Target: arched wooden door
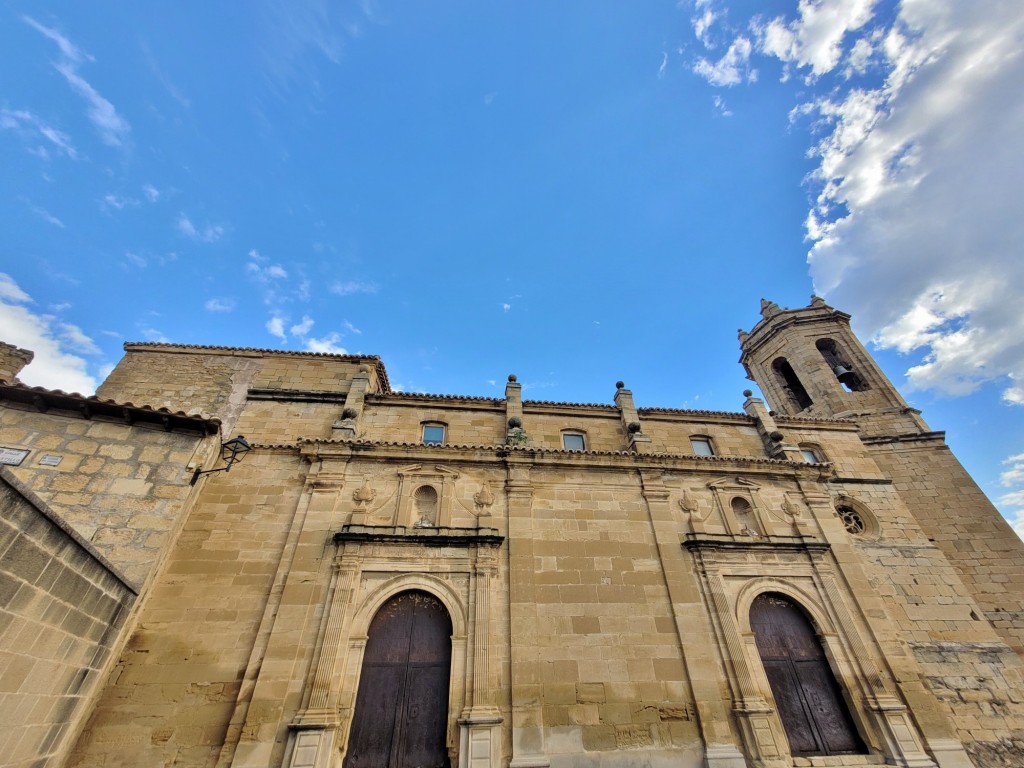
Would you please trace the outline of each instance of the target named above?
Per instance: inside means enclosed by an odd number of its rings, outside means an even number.
[[[344,768],[446,768],[449,764],[446,746],[452,622],[446,608],[434,597],[424,592],[410,591],[396,596],[382,606],[370,624]]]
[[[801,608],[787,598],[777,594],[762,594],[755,599],[750,612],[751,627],[791,749],[793,756],[853,754],[866,752],[821,645],[811,624]]]

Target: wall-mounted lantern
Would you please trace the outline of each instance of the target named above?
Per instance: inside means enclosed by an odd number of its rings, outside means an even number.
[[[222,471],[228,472],[233,465],[241,461],[248,452],[252,450],[252,446],[246,441],[242,435],[236,437],[222,443],[221,450],[221,458],[227,466],[206,470],[196,469],[189,484],[194,486],[201,475]]]

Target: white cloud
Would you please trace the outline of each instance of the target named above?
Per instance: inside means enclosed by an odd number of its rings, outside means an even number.
[[[733,116],[733,112],[728,107],[725,101],[720,94],[713,94],[712,99],[716,114],[725,117],[729,117]]]
[[[93,341],[76,326],[61,321],[52,315],[35,313],[28,305],[34,302],[9,275],[0,273],[0,325],[3,341],[34,352],[34,360],[20,373],[19,378],[29,385],[90,394],[95,391],[98,381],[87,372],[87,361],[79,354],[95,354],[99,351]]]
[[[1002,495],[998,501],[1005,508],[1009,510],[1008,519],[1012,527],[1020,537],[1024,540],[1024,454],[1019,454],[1007,458],[1002,463],[1009,466],[1009,468],[1000,475],[1000,482],[1003,487],[1014,490]]]
[[[210,243],[215,242],[221,238],[224,233],[224,229],[222,225],[212,225],[208,223],[200,229],[195,226],[188,216],[182,213],[177,220],[177,228],[180,233],[194,240],[201,242]]]
[[[207,311],[214,312],[230,312],[234,310],[236,306],[236,301],[232,298],[211,298],[205,302],[204,307]]]
[[[668,62],[668,55],[666,52],[662,52],[662,60],[660,64],[658,69],[657,74],[658,79],[662,79],[665,74]]]
[[[142,186],[142,190],[147,200],[152,203],[157,201],[161,194],[159,190],[149,183]]]
[[[347,320],[343,321],[343,325],[347,332],[358,335],[362,335],[362,331]]]
[[[267,331],[273,336],[277,338],[282,342],[286,342],[287,338],[284,329],[284,319],[275,315],[268,320],[265,327]]]
[[[842,43],[847,34],[860,29],[872,18],[876,0],[800,0],[798,7],[798,18],[787,25],[780,16],[761,26],[755,26],[760,51],[811,70],[809,77],[814,78],[831,71],[836,67],[843,53]]]
[[[42,218],[48,223],[63,229],[65,226],[62,221],[47,210],[39,206],[32,205],[31,207],[32,211]]]
[[[151,326],[143,325],[139,327],[139,331],[145,340],[157,343],[172,343],[170,339],[159,330]]]
[[[811,246],[808,261],[816,292],[853,315],[859,333],[881,347],[916,355],[907,372],[910,386],[959,396],[989,381],[1001,385],[1005,404],[1024,406],[1024,315],[1018,308],[1024,289],[1024,260],[1020,254],[1024,223],[1015,203],[1024,197],[1024,153],[1019,152],[1024,129],[1024,102],[1019,95],[1024,76],[1024,17],[1016,0],[967,3],[956,0],[901,0],[893,17],[876,11],[877,0],[797,0],[792,16],[750,20],[756,50],[750,53],[736,36],[729,52],[715,63],[700,59],[694,71],[716,86],[737,85],[761,56],[778,58],[812,87],[790,114],[792,122],[808,121],[814,137],[809,153],[817,166],[807,179],[813,198],[805,222]],[[710,2],[695,3],[699,15],[712,7]],[[695,32],[706,29],[693,20]]]
[[[331,333],[321,338],[312,338],[306,339],[305,343],[307,351],[313,352],[344,355],[348,353],[346,349],[339,345],[341,338],[339,334],[335,333]]]
[[[508,303],[503,303],[502,306],[503,311],[506,312],[510,311],[512,305]]]
[[[281,265],[272,265],[265,270],[265,274],[269,277],[278,279],[287,278],[288,274],[286,270]]]
[[[49,125],[33,112],[26,110],[18,110],[0,109],[0,129],[12,130],[21,136],[22,140],[30,144],[29,151],[45,159],[50,157],[49,149],[55,149],[59,154],[63,154],[72,159],[77,159],[78,155],[68,135]],[[40,138],[44,139],[49,145],[37,144]]]
[[[141,269],[147,267],[148,263],[145,258],[131,251],[125,251],[125,259],[132,265]]]
[[[294,336],[298,336],[302,337],[306,336],[314,325],[314,320],[306,314],[300,323],[291,326],[290,333]]]
[[[139,201],[133,198],[130,198],[111,193],[104,196],[101,206],[107,209],[113,208],[119,210],[129,207],[139,206]]]
[[[99,132],[101,139],[106,143],[113,146],[120,146],[130,133],[131,129],[129,124],[117,111],[111,102],[106,99],[88,82],[78,72],[76,67],[85,61],[92,61],[92,57],[86,55],[68,39],[55,30],[41,24],[28,16],[22,16],[23,20],[46,37],[56,43],[63,58],[53,65],[69,84],[87,103],[87,116]]]
[[[332,284],[329,288],[329,292],[342,296],[357,294],[375,294],[378,289],[377,285],[371,282],[355,281],[339,281]]]
[[[702,57],[697,60],[693,67],[693,71],[713,85],[722,86],[730,86],[738,84],[746,80],[751,82],[757,80],[757,70],[749,68],[749,61],[752,50],[752,45],[749,39],[741,35],[735,38],[724,55],[716,62],[712,62]]]
[[[66,63],[59,63],[54,65],[58,72],[64,76],[67,81],[88,103],[87,116],[97,129],[102,140],[110,146],[120,146],[127,137],[131,129],[129,123],[118,114],[113,104],[101,95],[83,78],[76,71],[73,65]]]
[[[901,6],[900,25],[885,36],[887,79],[877,90],[853,89],[841,99],[822,100],[815,105],[829,132],[817,145],[819,197],[809,219],[809,234],[814,241],[809,260],[816,289],[856,318],[859,329],[884,347],[923,351],[925,360],[907,370],[911,386],[964,395],[985,381],[1024,381],[1024,315],[1017,310],[1024,287],[1024,260],[1020,256],[1024,224],[1012,203],[1024,195],[1024,157],[1018,149],[1024,130],[1024,104],[1019,97],[1019,84],[1024,81],[1024,19],[1016,2],[958,3],[953,0],[908,0]],[[1007,387],[1002,398],[1011,405],[1024,402],[1019,384]]]

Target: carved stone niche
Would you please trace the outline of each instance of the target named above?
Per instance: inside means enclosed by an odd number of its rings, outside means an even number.
[[[458,472],[439,465],[430,466],[412,465],[398,471],[397,503],[393,525],[412,527],[448,527],[452,525],[452,507],[455,481],[460,477]]]
[[[769,512],[760,498],[758,484],[740,477],[730,477],[717,480],[707,484],[715,503],[716,510],[722,521],[725,532],[733,536],[757,539],[775,535],[784,535],[790,532],[781,528],[781,521]]]

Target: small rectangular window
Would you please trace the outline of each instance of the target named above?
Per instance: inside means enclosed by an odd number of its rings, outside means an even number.
[[[690,440],[692,450],[695,455],[702,456],[714,456],[715,454],[710,439],[705,437],[691,437]]]
[[[424,424],[422,439],[424,444],[444,444],[445,440],[445,426],[441,424]]]
[[[813,449],[804,448],[800,450],[806,463],[819,463],[821,460]]]
[[[576,451],[582,451],[586,450],[585,439],[584,435],[580,433],[563,433],[563,446],[565,450]]]

